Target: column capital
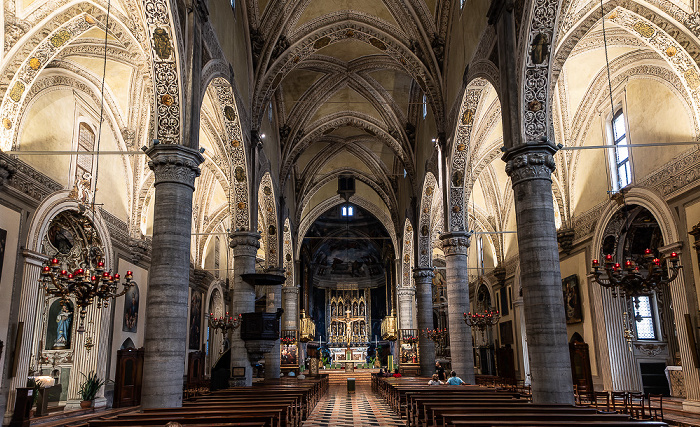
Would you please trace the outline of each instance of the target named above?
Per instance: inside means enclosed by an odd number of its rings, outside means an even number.
[[[445,256],[454,255],[466,255],[470,244],[471,233],[466,231],[455,231],[451,232],[440,234],[440,240],[442,240],[442,248]]]
[[[41,267],[49,258],[47,255],[27,249],[23,249],[22,254],[26,263],[34,265]]]
[[[282,286],[282,292],[285,294],[289,294],[298,295],[299,293],[299,288],[295,286]]]
[[[426,267],[418,267],[413,269],[413,275],[414,279],[431,279],[434,277],[434,273],[432,268]]]
[[[150,147],[145,153],[151,158],[148,164],[150,168],[154,171],[155,179],[154,185],[166,182],[184,184],[190,186],[194,191],[194,181],[201,173],[199,166],[205,159],[200,152],[194,149],[180,145],[174,144],[158,144]]]
[[[416,292],[415,288],[411,287],[399,287],[397,290],[397,295],[400,297],[414,297]]]
[[[559,149],[549,141],[539,143],[530,143],[522,144],[507,150],[501,158],[506,162],[505,172],[511,177],[513,187],[520,182],[535,179],[543,179],[551,181],[551,175],[554,171],[556,167],[553,155]]]
[[[259,241],[260,237],[259,233],[255,231],[236,231],[229,234],[230,242],[230,246],[234,251],[234,256],[241,255],[255,256],[260,245]]]

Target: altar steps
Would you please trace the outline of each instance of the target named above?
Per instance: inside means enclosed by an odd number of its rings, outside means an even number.
[[[355,378],[356,385],[365,384],[371,384],[371,373],[380,371],[377,369],[356,369],[354,372],[350,373],[340,370],[321,370],[319,373],[328,374],[329,378],[329,385],[345,385],[347,381],[347,378]]]

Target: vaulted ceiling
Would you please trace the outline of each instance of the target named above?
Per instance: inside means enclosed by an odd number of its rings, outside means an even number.
[[[376,194],[358,194],[368,200],[380,198],[379,206],[393,217],[397,212],[396,179],[405,175],[415,185],[415,124],[423,109],[422,102],[425,93],[428,107],[435,117],[443,117],[441,74],[449,1],[349,0],[257,0],[249,9],[253,58],[255,66],[255,94],[253,106],[253,123],[261,124],[270,102],[275,102],[281,142],[280,180],[283,187],[295,177],[298,217],[319,202],[335,193],[337,174],[350,171],[363,185],[358,186],[358,193],[365,190]],[[319,192],[325,196],[313,198]]]

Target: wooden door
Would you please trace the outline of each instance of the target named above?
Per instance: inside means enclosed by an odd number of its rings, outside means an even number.
[[[571,341],[569,344],[572,375],[573,383],[577,386],[579,390],[593,391],[593,386],[589,354],[589,347],[587,343],[580,341]]]
[[[125,348],[117,351],[117,365],[113,407],[122,407],[135,406],[140,404],[141,396],[144,349]]]

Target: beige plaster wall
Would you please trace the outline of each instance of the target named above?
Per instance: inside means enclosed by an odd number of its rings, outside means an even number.
[[[111,351],[111,361],[109,371],[109,379],[116,379],[116,372],[117,352],[123,343],[128,338],[130,337],[137,349],[144,345],[144,340],[146,313],[146,305],[148,290],[148,271],[131,263],[120,257],[117,264],[117,271],[123,275],[130,269],[133,273],[133,280],[138,284],[139,292],[139,304],[137,326],[137,332],[123,332],[124,297],[117,298],[111,303],[114,305],[113,332]]]
[[[235,17],[229,0],[213,0],[208,3],[209,13],[209,19],[226,58],[232,66],[234,70],[234,80],[242,99],[243,107],[250,112],[250,98],[248,95],[250,90],[249,61],[245,23],[242,13],[243,8],[238,0]]]
[[[10,336],[9,324],[11,297],[13,290],[17,257],[17,253],[19,248],[19,232],[21,220],[20,212],[0,204],[0,228],[8,232],[4,243],[5,247],[4,258],[0,262],[2,265],[2,270],[0,278],[0,295],[4,295],[0,300],[0,333],[0,339],[5,343],[4,350],[0,359],[0,366],[5,366],[5,361],[8,353],[14,348],[10,344],[9,340]],[[5,376],[0,376],[0,388],[6,379]]]
[[[567,337],[569,341],[574,333],[579,333],[589,346],[589,356],[591,363],[591,371],[593,376],[598,376],[598,370],[596,354],[596,343],[594,335],[594,325],[592,319],[592,305],[588,281],[586,277],[588,273],[586,258],[586,250],[584,249],[565,258],[562,257],[560,268],[562,279],[572,275],[577,275],[579,280],[579,296],[582,309],[583,321],[579,323],[567,325]]]

